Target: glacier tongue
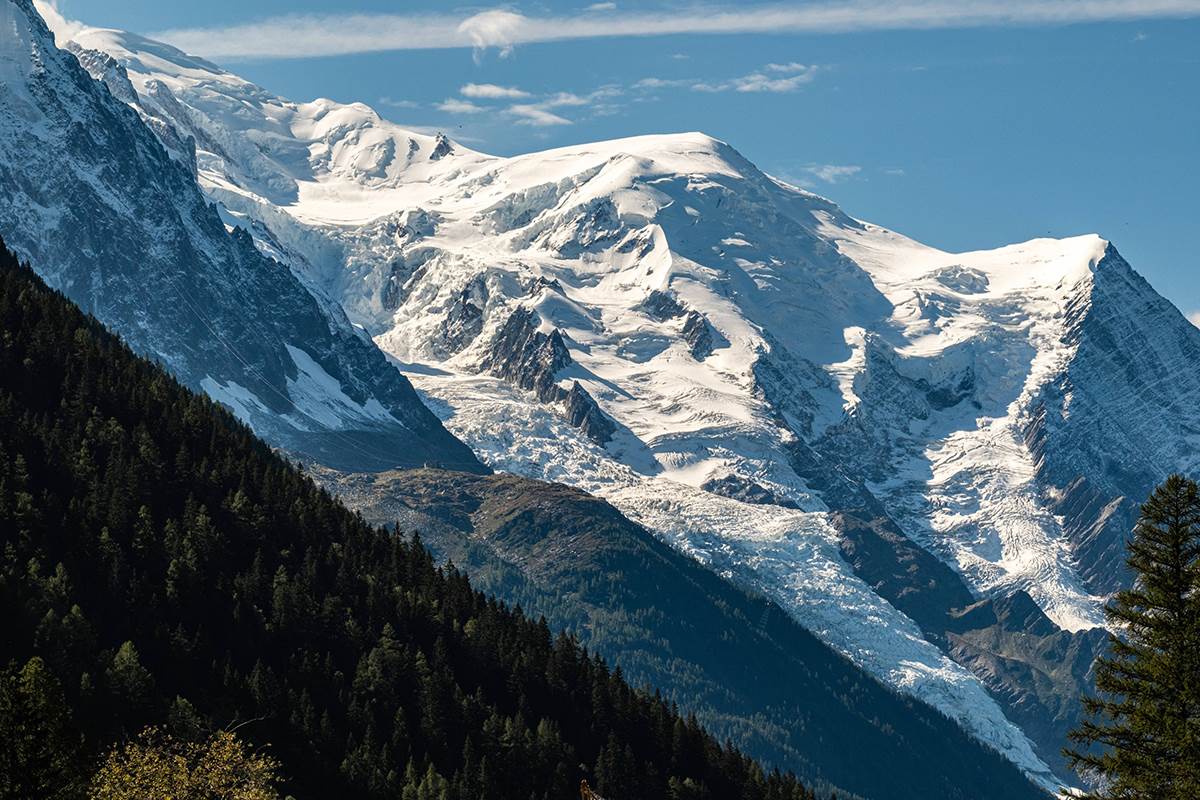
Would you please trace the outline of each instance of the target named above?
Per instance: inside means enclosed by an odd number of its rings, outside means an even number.
[[[1010,721],[976,678],[926,639],[919,628],[856,576],[839,554],[839,537],[825,513],[740,502],[660,476],[646,476],[617,460],[550,410],[530,404],[524,394],[496,378],[449,375],[413,375],[415,382],[454,433],[472,444],[487,463],[497,469],[577,486],[605,498],[630,518],[721,574],[774,599],[826,642],[880,679],[935,706],[1013,761],[1047,789],[1057,789],[1060,783],[1019,728]]]
[[[1103,598],[1121,583],[1120,551],[1140,499],[1165,471],[1195,469],[1200,438],[1200,335],[1098,236],[1034,241],[990,251],[950,254],[848,216],[832,202],[769,177],[725,143],[699,133],[639,137],[501,159],[397,127],[360,104],[289,102],[197,58],[119,30],[72,31],[77,47],[109,53],[138,93],[132,104],[178,159],[194,161],[199,183],[228,219],[248,227],[260,249],[281,260],[399,361],[447,426],[496,468],[571,484],[602,495],[670,543],[785,604],[800,621],[887,682],[930,701],[1048,785],[1067,717],[1042,730],[1019,730],[1006,718],[1049,701],[1038,688],[951,661],[970,638],[947,630],[973,615],[938,604],[1032,597],[1049,627],[1080,633],[1101,624]],[[940,560],[956,583],[913,620],[898,611],[910,593],[887,594],[848,553],[839,513],[849,510],[887,527],[900,551],[910,539]],[[1052,689],[1072,704],[1082,684],[1068,681]],[[223,383],[231,404],[247,402],[236,384]],[[1028,671],[1057,666],[1006,655]],[[321,384],[319,373],[296,361],[304,381]],[[369,413],[358,401],[329,413]],[[920,594],[927,575],[913,574],[911,593]],[[1078,647],[1096,639],[1062,633]]]

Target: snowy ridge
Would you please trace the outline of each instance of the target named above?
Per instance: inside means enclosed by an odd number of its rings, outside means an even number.
[[[261,435],[293,452],[366,469],[445,460],[476,471],[482,467],[420,403],[409,383],[350,321],[337,303],[319,300],[285,267],[264,257],[245,230],[229,231],[196,184],[195,173],[168,153],[192,152],[194,142],[160,121],[148,126],[125,103],[139,98],[124,66],[105,53],[60,49],[30,0],[2,0],[0,10],[0,179],[7,191],[0,208],[0,235],[56,288],[122,335],[134,349],[162,360],[185,384],[215,392]],[[93,70],[105,83],[97,83],[80,65]]]
[[[938,631],[921,630],[858,576],[841,555],[833,516],[853,493],[869,498],[911,538],[951,568],[976,599],[1027,592],[1055,625],[1072,632],[1100,625],[1103,597],[1120,583],[1119,553],[1133,507],[1166,471],[1195,471],[1200,453],[1200,334],[1097,236],[1034,241],[990,251],[950,254],[850,217],[830,201],[766,176],[729,145],[699,133],[639,137],[506,158],[486,157],[447,139],[406,132],[360,104],[293,103],[171,48],[122,32],[91,30],[74,34],[81,51],[104,50],[125,70],[136,109],[167,144],[193,142],[199,183],[229,221],[249,227],[259,248],[284,262],[397,360],[440,417],[492,467],[575,485],[605,497],[670,543],[782,602],[804,624],[887,682],[930,701],[1048,786],[1057,744],[1041,741],[1037,753],[975,676],[934,645]],[[607,419],[603,437],[579,420]],[[232,406],[245,401],[231,385],[222,384]],[[174,145],[174,155],[187,162],[192,147]],[[302,380],[323,381],[297,361]],[[531,319],[519,337],[506,324]],[[344,410],[375,413],[356,400]],[[524,363],[521,375],[495,365]]]

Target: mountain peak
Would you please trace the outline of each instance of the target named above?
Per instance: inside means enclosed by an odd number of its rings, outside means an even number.
[[[0,91],[28,99],[26,93],[26,83],[36,70],[44,67],[44,60],[48,57],[53,57],[53,40],[47,28],[29,0],[4,0],[0,5]]]
[[[0,9],[0,168],[8,179],[6,202],[0,205],[0,235],[52,285],[123,335],[134,349],[162,360],[186,385],[207,390],[273,443],[315,459],[374,468],[445,460],[473,470],[482,469],[466,447],[449,435],[419,400],[404,377],[352,327],[341,310],[315,297],[291,272],[264,258],[247,236],[232,237],[186,167],[171,158],[164,148],[164,127],[155,135],[137,114],[87,73],[76,56],[57,48],[49,30],[30,1],[3,0]]]

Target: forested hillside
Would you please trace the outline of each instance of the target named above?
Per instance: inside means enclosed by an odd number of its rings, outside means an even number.
[[[20,736],[54,749],[25,764],[8,750],[4,780],[12,792],[35,785],[42,796],[70,797],[82,790],[99,754],[149,724],[164,724],[183,737],[238,723],[240,736],[270,749],[283,765],[287,792],[299,798],[567,798],[585,777],[607,798],[749,798],[801,800],[812,795],[792,777],[764,771],[656,698],[639,692],[569,639],[481,594],[454,569],[439,569],[419,541],[368,526],[254,437],[247,428],[211,401],[185,389],[43,284],[0,246],[0,609],[0,661],[11,676],[40,656],[51,674],[35,686],[37,703],[63,705],[35,718],[0,702],[0,737]],[[42,732],[29,727],[66,713],[69,726]]]
[[[707,729],[762,761],[795,770],[810,787],[835,786],[866,798],[894,800],[1018,800],[1045,796],[1009,762],[932,707],[886,688],[815,637],[774,602],[743,591],[693,559],[675,551],[601,499],[572,488],[504,474],[482,476],[428,469],[328,477],[341,497],[370,521],[419,528],[426,547],[468,572],[474,585],[549,621],[553,630],[568,630],[612,664],[619,664],[633,685],[652,685],[697,717]],[[867,753],[872,769],[862,768]]]

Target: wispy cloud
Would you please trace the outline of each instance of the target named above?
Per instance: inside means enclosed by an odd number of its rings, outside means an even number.
[[[714,84],[704,83],[697,83],[690,87],[697,91],[714,92],[731,91],[746,92],[760,92],[783,93],[795,91],[815,78],[819,67],[794,64],[785,65],[775,64],[768,65],[764,70],[754,72],[747,75]]]
[[[830,184],[839,183],[856,176],[862,171],[862,167],[858,165],[814,164],[805,167],[803,171],[808,175],[823,183]]]
[[[638,37],[680,34],[831,33],[859,31],[1053,25],[1105,21],[1200,17],[1200,0],[885,0],[828,0],[814,3],[782,3],[745,8],[729,5],[692,5],[664,11],[620,11],[604,13],[586,9],[572,14],[529,16],[508,9],[492,9],[468,16],[451,14],[367,14],[287,15],[232,26],[170,29],[153,35],[188,51],[215,58],[293,58],[391,50],[461,48],[494,49],[504,55],[520,44],[604,37]]]
[[[769,64],[759,70],[743,76],[714,82],[695,78],[673,79],[650,77],[639,80],[632,86],[636,90],[652,90],[674,88],[684,88],[701,92],[716,92],[733,91],[754,93],[759,92],[786,93],[794,91],[813,80],[821,69],[816,66],[793,63],[784,64]]]
[[[466,97],[480,99],[520,99],[530,97],[530,93],[515,87],[506,87],[493,84],[486,84],[468,83],[460,88],[460,93]]]
[[[614,2],[600,2],[591,4],[587,8],[587,10],[593,12],[612,11],[617,9],[617,4]]]
[[[646,89],[651,90],[658,89],[684,87],[690,87],[699,82],[695,79],[666,79],[655,77],[647,77],[636,82],[633,86],[634,89]]]
[[[59,10],[57,0],[34,0],[34,6],[56,38],[60,45],[73,37],[88,26],[78,21],[70,20],[63,16]]]
[[[548,95],[533,103],[514,104],[505,109],[506,113],[516,118],[517,124],[544,127],[574,124],[574,121],[553,110],[586,107],[592,116],[600,116],[612,113],[615,109],[613,102],[624,93],[618,86],[607,85],[582,95],[570,92],[560,92]]]
[[[547,110],[544,106],[536,104],[514,104],[505,111],[515,117],[517,124],[542,127],[574,124],[571,120]]]
[[[485,108],[468,101],[457,98],[449,98],[436,105],[437,109],[446,113],[455,114],[474,114],[484,112]]]
[[[768,64],[764,67],[764,71],[772,73],[777,73],[788,74],[807,71],[811,67],[794,61],[782,64],[778,63],[772,63]]]
[[[420,107],[420,103],[407,99],[400,99],[384,96],[377,99],[377,105],[388,107],[402,109],[415,109]]]

